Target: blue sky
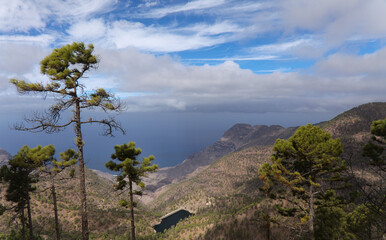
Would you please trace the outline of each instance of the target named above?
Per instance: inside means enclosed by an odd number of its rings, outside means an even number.
[[[327,120],[333,115],[363,103],[386,100],[386,66],[386,0],[318,0],[278,0],[270,1],[228,0],[157,1],[71,0],[64,1],[50,0],[0,0],[0,109],[3,128],[33,110],[40,110],[50,105],[50,95],[44,101],[41,96],[20,96],[8,82],[11,77],[31,81],[48,81],[39,71],[39,62],[55,48],[76,41],[95,44],[96,52],[101,58],[99,69],[90,73],[85,83],[89,89],[104,87],[112,91],[127,103],[127,114],[151,114],[156,121],[158,113],[169,114],[170,121],[177,116],[193,114],[219,119],[205,127],[205,117],[196,117],[203,128],[213,129],[213,135],[208,129],[206,144],[214,141],[225,128],[237,122],[291,125]],[[6,145],[6,140],[0,138],[0,144]],[[220,120],[227,124],[214,124]]]

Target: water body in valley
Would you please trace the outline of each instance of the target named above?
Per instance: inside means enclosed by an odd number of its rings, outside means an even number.
[[[188,217],[193,214],[186,210],[182,209],[180,209],[168,214],[162,218],[161,219],[161,223],[153,226],[153,227],[156,231],[157,232],[162,232],[166,229],[168,229],[174,225],[176,225],[179,221],[184,219]]]

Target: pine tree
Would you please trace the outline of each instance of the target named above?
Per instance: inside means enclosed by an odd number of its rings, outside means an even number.
[[[345,168],[345,164],[341,161],[340,156],[343,151],[342,145],[339,139],[335,140],[331,138],[330,134],[315,126],[309,124],[299,128],[288,140],[278,139],[275,143],[273,149],[274,153],[271,157],[271,164],[267,163],[263,164],[259,171],[260,178],[264,183],[263,189],[267,191],[273,190],[273,185],[277,184],[279,188],[283,188],[291,191],[286,191],[285,202],[292,205],[292,208],[278,206],[279,212],[287,216],[293,216],[298,215],[304,223],[308,222],[308,228],[310,239],[315,239],[314,229],[315,207],[315,195],[324,190],[323,185],[326,181],[330,181],[341,180],[340,173]]]
[[[98,120],[90,118],[86,121],[82,120],[81,115],[82,110],[98,108],[104,111],[122,111],[122,106],[120,102],[102,88],[97,89],[93,91],[86,90],[82,80],[87,77],[86,73],[91,70],[97,68],[99,60],[97,56],[93,55],[94,47],[91,43],[86,48],[83,42],[66,45],[55,50],[41,61],[41,73],[48,76],[50,80],[48,84],[36,83],[29,83],[23,80],[11,79],[10,82],[15,85],[18,91],[23,94],[32,93],[53,94],[56,98],[56,104],[52,105],[49,110],[43,114],[36,114],[30,118],[26,118],[25,121],[30,126],[26,126],[22,123],[14,127],[18,130],[35,132],[44,131],[48,133],[57,132],[73,124],[76,137],[75,143],[78,149],[78,159],[80,176],[81,208],[80,208],[82,219],[82,240],[89,240],[88,220],[86,194],[85,175],[83,151],[84,142],[82,132],[82,126],[85,124],[102,124],[105,128],[104,135],[112,135],[114,130],[120,130],[124,132],[120,125],[113,118],[109,118]],[[72,107],[73,117],[68,122],[60,123],[61,114]]]
[[[128,184],[129,189],[128,193],[129,197],[129,201],[121,199],[119,203],[122,207],[130,208],[131,218],[131,239],[135,240],[134,208],[136,205],[133,198],[134,195],[142,195],[142,191],[146,187],[142,180],[143,176],[145,178],[147,173],[155,172],[158,168],[158,165],[152,164],[151,166],[151,162],[155,159],[153,155],[151,155],[142,159],[142,162],[137,159],[142,151],[140,148],[136,148],[135,142],[129,142],[129,144],[117,145],[114,147],[116,152],[112,154],[111,157],[113,159],[106,163],[107,168],[113,171],[120,172],[116,179],[117,183],[115,186],[116,190],[124,190]],[[141,190],[134,190],[133,183],[137,185]],[[116,164],[113,160],[119,160]]]
[[[371,138],[363,148],[362,155],[364,158],[360,166],[361,174],[356,174],[352,171],[353,180],[355,180],[356,186],[359,191],[362,204],[358,206],[356,210],[350,213],[351,218],[349,218],[353,232],[361,239],[376,238],[381,238],[386,230],[386,183],[386,155],[385,151],[386,145],[386,119],[373,121],[370,128]],[[361,175],[368,176],[364,178],[359,176]],[[360,224],[364,227],[357,228]]]
[[[70,149],[60,153],[61,161],[57,161],[54,157],[55,153],[55,147],[51,144],[44,147],[40,146],[40,145],[30,151],[35,162],[39,167],[40,172],[49,176],[50,188],[53,201],[53,205],[55,224],[56,239],[59,240],[60,238],[60,231],[58,213],[56,191],[56,186],[55,182],[58,174],[62,172],[63,170],[76,164],[77,160],[76,161],[77,155],[74,149]],[[70,174],[71,178],[74,174],[75,169],[71,169]]]
[[[6,200],[16,204],[11,209],[19,216],[22,226],[22,238],[26,240],[26,235],[25,228],[26,224],[25,219],[25,209],[27,209],[27,214],[29,234],[29,239],[33,240],[33,231],[31,210],[30,197],[30,192],[34,191],[37,189],[32,185],[37,182],[38,178],[34,171],[39,167],[34,160],[34,156],[30,152],[36,149],[32,149],[27,146],[23,146],[15,156],[8,162],[9,166],[3,166],[1,171],[3,176],[4,181],[8,183],[8,186],[6,190]]]

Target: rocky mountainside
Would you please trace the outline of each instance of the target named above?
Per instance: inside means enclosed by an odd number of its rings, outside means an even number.
[[[190,156],[180,164],[176,166],[167,168],[161,168],[158,172],[151,174],[147,180],[147,189],[153,191],[154,191],[165,185],[178,182],[184,179],[188,176],[195,175],[202,171],[206,167],[213,163],[218,159],[230,153],[254,146],[263,146],[272,145],[277,138],[289,138],[297,128],[286,128],[276,125],[269,126],[261,125],[252,126],[248,124],[237,124],[225,132],[221,139],[215,142],[213,145],[209,146],[202,151],[196,154]]]
[[[195,239],[264,239],[265,223],[264,216],[267,206],[272,203],[272,199],[266,199],[259,190],[262,183],[258,177],[258,169],[264,162],[268,161],[272,153],[272,144],[276,139],[274,133],[270,136],[263,133],[263,139],[252,135],[260,127],[238,124],[225,133],[223,137],[212,146],[204,150],[213,149],[218,143],[231,140],[229,145],[238,150],[217,159],[209,166],[194,175],[190,174],[184,179],[176,183],[167,185],[157,190],[153,200],[148,202],[148,206],[154,211],[164,214],[179,208],[183,208],[196,213],[194,217],[180,223],[174,228],[169,230],[165,233],[166,239],[179,238],[188,232]],[[343,160],[359,165],[353,166],[366,171],[366,166],[360,165],[362,147],[370,137],[370,126],[373,120],[386,118],[386,103],[370,103],[352,109],[341,114],[329,121],[317,124],[322,128],[332,134],[333,138],[340,138],[344,148]],[[295,227],[290,219],[288,223],[289,228],[279,227],[272,229],[272,239],[289,239],[291,232]],[[286,129],[279,128],[282,132],[281,138],[288,138],[296,128]],[[264,128],[274,128],[274,126]]]
[[[147,196],[155,198],[154,202],[163,203],[161,202],[175,203],[180,201],[192,192],[196,195],[208,197],[220,195],[224,193],[223,189],[227,189],[226,193],[233,192],[236,188],[241,186],[236,182],[245,182],[251,179],[251,174],[257,177],[257,169],[263,162],[268,161],[272,151],[272,146],[277,138],[287,139],[294,133],[297,128],[285,128],[278,126],[252,126],[245,124],[237,124],[225,132],[222,138],[201,152],[190,157],[181,164],[175,167],[160,170],[160,174],[164,179],[157,186],[167,185],[162,188],[158,188],[155,194]],[[350,160],[353,164],[360,161],[362,148],[364,144],[370,137],[370,126],[373,120],[386,118],[386,103],[369,103],[357,107],[343,113],[329,121],[318,124],[322,129],[329,132],[335,138],[340,138],[344,147],[343,159]],[[150,200],[145,198],[145,202],[150,202]],[[202,167],[209,163],[211,166]],[[165,185],[173,181],[174,184]],[[153,184],[151,191],[155,189]],[[186,177],[184,181],[182,177]],[[181,207],[177,205],[174,207]]]
[[[195,176],[208,166],[227,154],[251,147],[272,145],[277,138],[287,139],[296,131],[297,127],[286,128],[276,125],[269,126],[261,125],[252,126],[248,124],[236,124],[224,133],[223,137],[210,146],[198,153],[190,156],[180,164],[176,166],[167,168],[161,168],[157,173],[151,174],[147,180],[147,189],[154,192],[161,187],[172,183],[176,183],[190,176]],[[334,138],[340,138],[345,146],[345,157],[359,156],[361,150],[360,145],[367,141],[369,136],[369,130],[372,120],[386,118],[386,103],[369,103],[354,108],[341,114],[329,121],[317,124],[325,130],[331,133]]]
[[[343,158],[351,161],[356,166],[360,161],[362,148],[365,142],[369,141],[370,135],[370,129],[371,123],[375,120],[386,118],[386,103],[380,102],[375,103],[370,103],[361,105],[345,112],[337,116],[329,121],[317,124],[323,129],[331,134],[335,138],[340,138],[343,144],[344,148]]]
[[[8,152],[1,148],[0,149],[0,166],[5,165],[7,164],[9,159],[12,157]]]

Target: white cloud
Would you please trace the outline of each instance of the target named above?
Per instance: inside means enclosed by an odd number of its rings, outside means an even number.
[[[264,54],[267,55],[276,55],[278,59],[288,56],[299,58],[318,58],[323,55],[323,54],[328,48],[322,44],[322,42],[319,38],[317,41],[316,37],[308,37],[306,38],[301,38],[294,40],[284,42],[262,45],[255,47],[250,48],[248,52],[256,53],[260,55]]]
[[[382,38],[386,37],[386,2],[382,0],[342,0],[338,1],[332,0],[317,1],[299,0],[280,0],[282,22],[281,22],[283,29],[302,30],[310,31],[323,34],[330,44],[335,45],[339,44],[351,37],[356,36],[368,39],[380,37]]]
[[[339,53],[328,56],[328,58],[316,64],[316,68],[319,73],[324,75],[337,76],[345,76],[360,75],[367,76],[382,75],[386,78],[386,70],[385,66],[386,58],[386,47],[385,47],[375,52],[370,54],[365,54],[361,56],[345,54]]]
[[[272,111],[276,112],[317,111],[328,111],[338,106],[357,105],[367,101],[386,100],[384,79],[386,74],[381,64],[386,58],[386,50],[383,49],[377,52],[359,57],[346,55],[335,55],[317,64],[315,73],[311,74],[277,71],[267,74],[256,74],[247,69],[241,69],[239,65],[232,61],[227,61],[218,65],[190,66],[183,65],[179,60],[166,55],[157,57],[151,54],[140,52],[134,48],[114,50],[97,48],[96,53],[101,56],[100,68],[96,71],[89,74],[90,78],[84,80],[88,89],[103,87],[114,90],[120,98],[124,98],[128,105],[128,111],[187,111],[259,112]],[[36,58],[42,59],[37,55],[45,55],[45,49],[31,45],[27,45],[14,56],[18,56],[13,65],[13,70],[7,70],[6,74],[0,74],[0,101],[13,98],[17,101],[16,92],[8,83],[8,75],[13,71],[23,78],[30,81],[42,81],[36,61],[23,63],[24,67],[19,68],[16,64],[23,59],[23,52],[27,52]],[[356,69],[355,73],[344,71],[351,62]],[[25,108],[29,106],[27,97],[22,99],[24,105],[18,107]],[[32,108],[38,100],[31,99]],[[5,54],[4,47],[1,51],[1,57]],[[17,47],[9,45],[9,49]]]
[[[205,9],[217,7],[225,3],[225,0],[195,0],[193,1],[187,2],[186,4],[170,6],[162,8],[157,8],[155,9],[139,15],[142,17],[147,18],[161,18],[167,15],[175,13],[192,11]]]
[[[188,50],[201,48],[211,46],[222,43],[226,41],[226,37],[218,36],[219,32],[224,30],[221,26],[215,30],[217,26],[212,26],[212,32],[215,31],[216,35],[210,35],[205,29],[205,25],[200,28],[196,28],[194,34],[186,34],[178,33],[179,29],[161,28],[157,28],[153,26],[145,26],[144,24],[137,22],[122,21],[115,21],[108,30],[106,40],[115,46],[115,47],[120,49],[128,47],[134,47],[142,50],[158,52],[170,52]]]
[[[147,26],[142,23],[123,20],[107,22],[101,19],[89,19],[91,20],[77,22],[70,26],[66,33],[70,34],[65,42],[78,41],[93,42],[97,45],[105,47],[116,48],[120,49],[128,47],[134,47],[144,51],[163,52],[172,52],[196,49],[212,46],[226,42],[235,37],[238,31],[243,31],[238,25],[228,21],[219,22],[214,24],[208,24],[200,23],[182,27],[174,26],[163,27],[151,25]]]
[[[70,36],[69,37],[72,41],[76,41],[80,40],[82,41],[89,42],[94,41],[100,38],[105,36],[106,32],[106,27],[103,20],[101,19],[92,19],[88,21],[85,20],[77,22],[70,27],[67,31],[67,32]]]
[[[129,110],[167,110],[171,109],[193,111],[256,111],[267,108],[262,105],[276,106],[274,111],[297,111],[306,107],[310,109],[325,109],[330,108],[337,104],[346,104],[351,101],[353,105],[363,103],[363,99],[376,100],[385,99],[384,94],[386,87],[383,83],[384,77],[370,76],[341,76],[335,77],[311,74],[291,73],[276,72],[262,75],[256,74],[246,69],[241,69],[239,65],[231,61],[212,66],[207,65],[201,66],[185,66],[168,56],[156,57],[150,54],[140,53],[133,49],[124,49],[119,51],[111,50],[98,50],[102,58],[100,71],[111,78],[111,81],[117,84],[117,91],[131,93],[136,97],[128,97]]]
[[[16,0],[10,1],[4,0],[0,0],[0,31],[26,31],[30,29],[30,28],[34,28],[38,29],[43,28],[45,24],[40,13],[39,8],[34,2],[30,1]]]
[[[0,31],[11,32],[19,31],[26,32],[32,29],[36,29],[41,30],[46,28],[48,22],[64,23],[62,22],[71,23],[84,19],[94,15],[111,11],[118,1],[116,0],[69,0],[65,1],[57,0],[14,0],[12,1],[0,0]]]
[[[227,20],[228,21],[218,22],[213,24],[201,23],[173,29],[170,30],[176,32],[185,33],[183,32],[193,33],[193,35],[198,35],[202,36],[209,35],[214,35],[228,33],[236,33],[242,31],[241,27],[238,25]]]
[[[95,16],[95,15],[108,12],[112,10],[118,2],[118,0],[68,0],[64,1],[58,0],[40,0],[40,2],[45,8],[45,14],[50,15],[56,21],[61,21],[72,22]]]
[[[0,44],[0,72],[4,74],[8,77],[14,76],[12,77],[20,76],[27,73],[32,72],[35,66],[49,53],[47,49],[42,46],[31,44],[11,43],[7,42]]]
[[[288,52],[294,49],[304,45],[312,45],[313,41],[310,39],[298,39],[293,41],[274,44],[272,44],[264,45],[252,48],[251,47],[251,51],[255,52],[264,53],[271,53],[269,54]]]
[[[53,43],[56,38],[52,35],[47,34],[43,34],[41,35],[32,36],[28,35],[0,35],[0,42],[5,43],[23,44],[34,45],[47,46]]]

